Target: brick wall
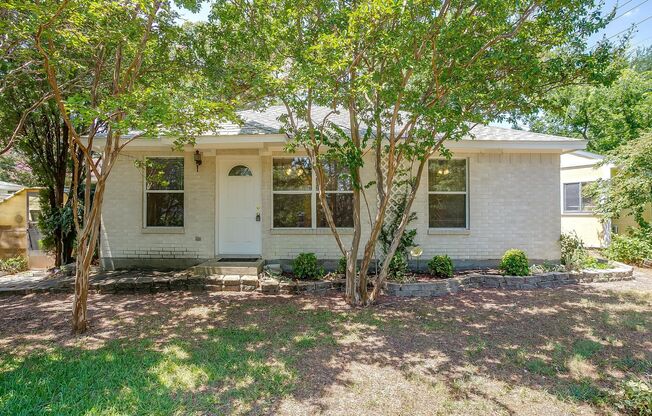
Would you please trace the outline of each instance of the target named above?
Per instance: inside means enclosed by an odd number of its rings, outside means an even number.
[[[499,153],[459,153],[455,156],[468,158],[470,222],[469,229],[461,232],[435,232],[428,229],[427,173],[424,174],[420,191],[414,206],[418,219],[410,226],[418,230],[416,241],[424,248],[423,260],[435,254],[447,254],[461,263],[500,259],[505,250],[513,247],[525,250],[531,259],[554,260],[559,259],[560,209],[559,154]],[[134,165],[134,158],[143,158],[145,153],[126,153],[118,161],[107,184],[103,217],[101,253],[105,268],[150,265],[158,267],[189,265],[214,256],[215,204],[215,157],[204,156],[204,162],[197,174],[191,153],[185,153],[185,186],[186,226],[182,233],[151,233],[143,228],[143,174]],[[314,251],[320,259],[338,259],[341,255],[328,229],[310,230],[271,230],[271,168],[272,156],[261,156],[262,176],[262,256],[269,260],[291,259],[301,252]],[[365,182],[373,179],[373,163],[370,158],[362,174]],[[372,186],[366,193],[373,212],[376,197]],[[366,213],[363,217],[364,231],[363,244],[368,234],[368,222]],[[147,152],[149,156],[173,154],[169,152],[157,153]],[[350,234],[344,233],[345,242],[350,241]]]
[[[133,162],[146,156],[175,155],[171,152],[135,152],[122,155],[116,163],[107,183],[102,217],[101,254],[103,266],[107,268],[133,267],[147,265],[158,267],[174,267],[190,265],[214,257],[215,157],[205,157],[198,173],[191,153],[185,153],[184,197],[185,215],[185,226],[183,230],[162,231],[144,228],[143,202],[143,173]]]

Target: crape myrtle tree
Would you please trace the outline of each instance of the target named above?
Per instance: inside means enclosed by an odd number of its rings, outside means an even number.
[[[209,52],[227,50],[236,54],[245,74],[258,76],[247,85],[263,105],[277,101],[286,106],[287,115],[282,117],[291,150],[301,147],[307,154],[315,171],[322,210],[340,250],[346,257],[346,300],[353,305],[368,305],[376,300],[385,280],[390,263],[401,240],[428,159],[435,154],[451,155],[445,148],[446,141],[460,140],[477,124],[485,124],[515,110],[523,112],[535,111],[543,94],[558,87],[599,77],[612,57],[612,47],[605,41],[588,51],[585,39],[603,27],[612,15],[603,16],[593,0],[518,1],[380,0],[262,0],[258,1],[218,0],[213,4],[210,29],[206,33]],[[347,167],[353,187],[353,234],[349,244],[343,240],[326,199],[324,161],[333,160]],[[414,166],[404,213],[388,251],[373,282],[373,290],[368,292],[369,270],[395,185],[405,162]],[[371,152],[376,179],[364,184],[360,174],[367,152]],[[349,129],[341,129],[330,121],[337,113],[348,115]],[[371,227],[363,242],[362,221],[368,214]],[[377,194],[375,201],[365,195],[372,186]],[[318,113],[318,107],[331,109]],[[367,209],[375,203],[375,210]]]
[[[75,291],[73,307],[73,332],[83,332],[88,328],[87,305],[89,270],[97,244],[106,182],[120,153],[129,142],[139,137],[153,137],[164,133],[174,138],[177,148],[193,141],[193,136],[232,114],[231,106],[204,94],[209,91],[202,83],[201,71],[187,39],[187,31],[177,25],[173,6],[170,1],[128,0],[117,2],[106,0],[63,0],[59,2],[43,2],[33,7],[34,26],[30,41],[40,57],[40,70],[47,80],[52,97],[68,129],[70,146],[78,150],[73,156],[72,193],[73,212],[83,211],[82,220],[73,215],[77,235]],[[71,78],[81,83],[76,93],[68,94],[62,84]],[[83,207],[79,206],[80,177],[83,177]],[[196,7],[190,1],[181,6]]]

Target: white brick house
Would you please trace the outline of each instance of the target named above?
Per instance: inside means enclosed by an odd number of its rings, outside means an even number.
[[[170,139],[136,139],[125,148],[110,176],[104,200],[100,254],[102,266],[108,269],[130,267],[185,267],[221,256],[255,256],[270,261],[289,260],[302,252],[314,252],[321,260],[337,260],[341,255],[319,211],[313,175],[309,165],[300,153],[288,154],[283,151],[286,136],[279,132],[281,107],[272,107],[264,112],[244,111],[239,114],[245,122],[242,126],[226,125],[218,131],[197,138],[195,146],[173,153]],[[478,126],[472,131],[475,137],[445,144],[454,154],[453,160],[433,159],[424,175],[414,209],[418,218],[410,227],[417,229],[416,241],[424,250],[424,259],[436,254],[449,254],[459,267],[495,263],[508,248],[524,249],[532,260],[559,260],[560,210],[560,154],[584,148],[586,142],[567,138],[493,127]],[[334,174],[329,196],[345,237],[351,220],[347,182]],[[368,160],[363,171],[363,182],[373,180],[373,155],[367,154]],[[372,186],[366,193],[373,209],[375,194]],[[135,160],[149,160],[150,168],[137,167]],[[197,167],[194,157],[198,150],[202,164]],[[363,231],[369,228],[366,214],[363,218]]]

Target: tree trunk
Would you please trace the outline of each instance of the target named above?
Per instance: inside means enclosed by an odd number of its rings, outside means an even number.
[[[73,323],[72,328],[73,333],[78,334],[85,332],[88,328],[87,307],[89,272],[83,265],[84,261],[83,260],[86,253],[83,254],[78,252],[77,254],[75,284],[75,291],[73,303],[73,308],[72,319]]]
[[[85,221],[81,230],[77,233],[79,237],[77,251],[75,287],[75,295],[73,305],[73,332],[79,334],[85,332],[88,328],[87,307],[87,303],[89,283],[89,274],[91,265],[99,238],[100,229],[101,209],[103,201],[103,194],[105,187],[104,178],[100,178],[96,184],[95,191],[92,198],[89,197],[91,191],[85,190],[86,197],[84,211],[88,214],[84,216]],[[88,176],[86,182],[89,187],[89,183]],[[92,200],[92,206],[88,207]]]

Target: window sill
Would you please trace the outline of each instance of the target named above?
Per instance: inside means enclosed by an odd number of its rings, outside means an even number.
[[[570,217],[576,216],[583,217],[596,216],[596,214],[592,212],[583,212],[579,211],[577,212],[571,211],[569,212],[562,212],[562,216],[572,216]]]
[[[141,231],[142,234],[185,234],[185,227],[148,227],[146,228],[142,228]]]
[[[429,228],[428,231],[428,235],[470,235],[471,231],[470,229],[443,228]]]
[[[308,228],[277,228],[269,230],[272,235],[332,235],[330,228],[320,228],[316,229]],[[342,228],[337,231],[343,235],[350,235],[354,233],[353,228]]]

